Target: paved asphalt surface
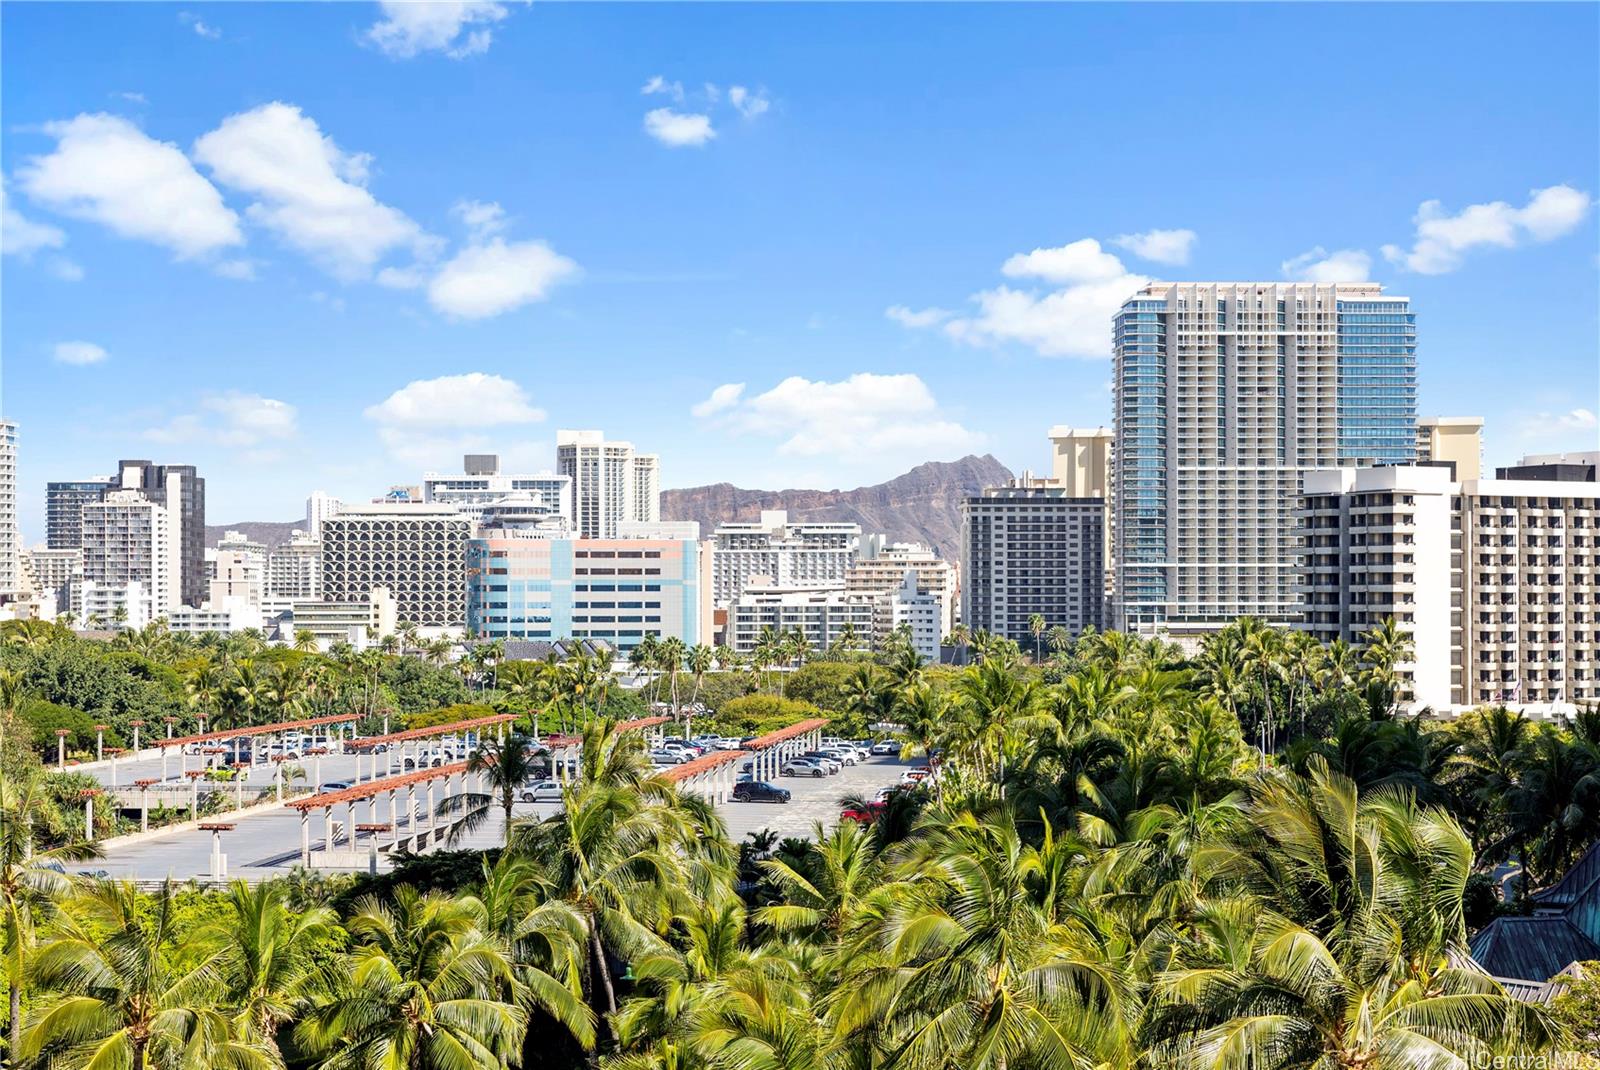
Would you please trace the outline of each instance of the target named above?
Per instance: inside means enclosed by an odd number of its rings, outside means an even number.
[[[882,786],[898,782],[905,764],[893,757],[872,757],[864,764],[845,768],[841,773],[821,779],[782,776],[774,781],[792,792],[793,800],[786,804],[730,802],[720,807],[732,840],[737,843],[754,831],[769,828],[783,836],[810,836],[817,821],[829,827],[838,820],[840,798],[852,793],[870,795]],[[236,820],[236,828],[221,835],[229,876],[256,879],[285,874],[300,861],[300,818],[297,811],[274,807]],[[77,870],[144,879],[205,877],[210,873],[211,834],[190,827],[111,849],[104,858],[80,865]],[[460,839],[459,846],[477,848],[495,846],[503,841],[503,821],[497,809],[481,827]],[[351,756],[332,755],[322,758],[321,782],[354,780],[355,760]],[[136,779],[160,776],[159,759],[118,763],[118,783],[125,788]],[[248,806],[254,794],[272,787],[272,768],[260,764],[251,770],[244,794]],[[518,804],[515,817],[543,817],[557,810],[556,804]],[[184,786],[176,797],[187,801],[187,782],[179,779],[177,757],[168,760],[168,784]],[[312,848],[322,847],[323,824],[319,815],[311,821]],[[88,770],[109,784],[108,768]],[[369,820],[365,803],[357,812],[357,822]],[[231,784],[217,787],[231,800],[235,789]],[[370,776],[370,760],[362,759],[364,779]],[[311,761],[301,763],[309,778],[313,773]],[[198,768],[201,759],[190,757],[188,768]],[[210,820],[229,821],[224,813]],[[334,815],[343,820],[342,807]]]

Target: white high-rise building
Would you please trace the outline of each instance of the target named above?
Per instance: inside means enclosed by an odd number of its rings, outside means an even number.
[[[1568,715],[1580,704],[1600,701],[1600,489],[1591,466],[1576,480],[1560,465],[1526,464],[1497,473],[1515,477],[1451,481],[1449,467],[1400,466],[1360,469],[1346,468],[1307,473],[1299,510],[1300,557],[1297,585],[1306,609],[1300,626],[1325,642],[1340,638],[1355,644],[1390,616],[1411,640],[1415,656],[1400,666],[1403,702],[1414,711],[1430,708],[1441,715],[1499,702],[1542,716]]]
[[[1218,629],[1245,614],[1281,624],[1296,620],[1294,510],[1303,474],[1320,468],[1412,463],[1416,449],[1416,324],[1407,298],[1385,295],[1377,283],[1154,283],[1127,300],[1114,320],[1113,625],[1129,630],[1195,635]]]
[[[135,489],[109,490],[102,500],[84,504],[82,512],[83,536],[84,616],[96,615],[107,624],[112,619],[100,610],[121,604],[130,622],[151,621],[182,603],[182,510],[157,503]]]
[[[461,628],[467,621],[465,546],[471,534],[471,522],[449,504],[398,502],[352,506],[323,521],[321,544],[322,599],[327,602],[350,603],[364,602],[375,587],[385,587],[393,597],[398,621],[426,627]]]
[[[552,473],[518,474],[500,472],[498,456],[489,454],[466,455],[461,474],[426,473],[422,487],[423,501],[452,504],[472,521],[475,530],[482,527],[485,510],[501,503],[515,504],[523,513],[541,507],[544,517],[573,519],[572,479],[569,475]]]
[[[723,522],[712,532],[712,604],[719,609],[731,606],[752,582],[784,588],[835,586],[843,588],[863,536],[859,525],[851,522],[791,521],[785,510],[762,510],[759,522]]]
[[[16,423],[0,420],[0,596],[18,592],[21,582],[20,560],[21,542],[17,519],[17,442]]]
[[[949,632],[955,623],[958,582],[956,566],[938,557],[930,548],[917,543],[891,543],[880,545],[876,538],[862,540],[863,556],[858,557],[847,567],[844,586],[848,592],[872,596],[887,604],[888,599],[903,588],[908,573],[913,577],[917,590],[936,598],[940,608],[940,639]],[[864,555],[870,548],[871,556]]]
[[[925,661],[938,662],[942,643],[949,630],[946,626],[947,606],[939,595],[924,589],[915,570],[907,569],[901,586],[886,599],[890,630],[905,628],[910,638],[913,649]],[[881,629],[875,640],[880,643],[885,639]]]
[[[78,614],[81,610],[82,585],[84,577],[83,562],[83,551],[81,547],[58,549],[36,547],[26,552],[31,569],[37,594],[53,596],[55,612]]]
[[[799,630],[814,651],[820,652],[849,636],[860,649],[868,649],[873,641],[877,600],[871,596],[852,594],[839,587],[788,587],[752,585],[741,593],[728,609],[727,645],[740,655],[753,652],[769,629],[780,634]]]
[[[343,507],[343,502],[321,490],[313,492],[308,498],[306,505],[306,530],[312,538],[320,538],[321,528],[324,521],[339,514]]]
[[[607,441],[600,430],[558,430],[557,435],[558,473],[570,479],[574,525],[583,538],[615,538],[619,521],[653,522],[660,519],[659,494],[659,457],[650,454],[638,455],[630,442]]]
[[[211,555],[212,573],[209,584],[208,604],[212,608],[221,610],[239,607],[259,610],[265,597],[267,557],[265,545],[251,540],[242,533],[230,530],[226,532]]]
[[[267,556],[266,587],[267,598],[275,600],[312,600],[320,597],[321,581],[321,541],[305,531],[297,529],[291,531],[289,540],[273,548]]]

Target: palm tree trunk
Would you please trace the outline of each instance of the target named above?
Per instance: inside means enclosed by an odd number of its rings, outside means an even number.
[[[16,1059],[20,1044],[20,1008],[21,996],[20,985],[14,981],[9,986],[9,1045],[8,1050],[12,1060]]]
[[[615,989],[602,943],[595,925],[591,920],[590,929],[590,937],[591,953],[595,961],[596,973],[605,997],[605,1008],[607,1015],[614,1016],[617,1010]],[[610,1019],[606,1018],[608,1032],[610,1028]]]

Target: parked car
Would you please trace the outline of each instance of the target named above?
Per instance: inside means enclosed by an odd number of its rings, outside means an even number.
[[[268,746],[265,752],[269,758],[282,758],[286,760],[298,760],[303,756],[298,744],[284,743],[276,743]]]
[[[854,748],[842,747],[822,747],[820,753],[837,761],[843,765],[854,766],[860,761],[860,757]]]
[[[804,753],[800,757],[813,762],[821,767],[830,775],[834,775],[840,772],[843,764],[836,759],[820,751],[809,751]]]
[[[448,757],[445,752],[435,748],[430,748],[414,755],[406,755],[403,764],[404,769],[409,771],[418,768],[437,768],[447,763]]]
[[[882,815],[888,805],[883,801],[873,801],[845,807],[841,810],[841,820],[853,821],[865,825],[870,825]]]
[[[811,759],[802,757],[789,759],[780,767],[780,776],[809,776],[815,778],[823,778],[829,775],[822,765]]]
[[[745,781],[736,784],[733,788],[731,798],[736,801],[788,803],[793,795],[790,791],[763,781]]]
[[[323,783],[320,790],[324,793],[338,791],[347,789],[354,785],[348,781],[335,780],[337,781],[328,781]]]
[[[901,775],[902,782],[907,783],[918,783],[926,779],[930,775],[930,770],[924,766],[904,770]]]
[[[674,750],[658,749],[650,751],[649,756],[653,764],[657,766],[668,766],[680,764],[691,759],[685,752]]]
[[[717,745],[716,749],[726,751],[735,751],[741,749],[742,745],[742,740],[737,737],[721,737]]]
[[[523,786],[519,794],[520,800],[525,803],[562,801],[563,797],[562,786],[556,781],[547,779],[528,782]]]
[[[871,755],[898,755],[902,749],[902,744],[894,740],[881,740],[873,744],[870,749]]]

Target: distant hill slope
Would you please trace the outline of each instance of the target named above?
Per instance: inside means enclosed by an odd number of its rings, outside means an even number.
[[[699,521],[704,538],[721,521],[758,519],[760,510],[787,509],[792,519],[857,522],[865,532],[883,532],[895,541],[919,541],[930,545],[949,560],[959,554],[962,498],[1010,479],[1013,473],[991,455],[970,455],[953,462],[928,462],[884,483],[847,490],[794,490],[770,491],[740,488],[727,483],[663,491],[662,519]]]
[[[228,530],[239,531],[254,541],[263,543],[270,549],[289,540],[289,533],[295,529],[306,530],[307,524],[303,518],[295,521],[282,522],[245,521],[220,525],[207,525],[205,544],[209,547],[215,546]]]

